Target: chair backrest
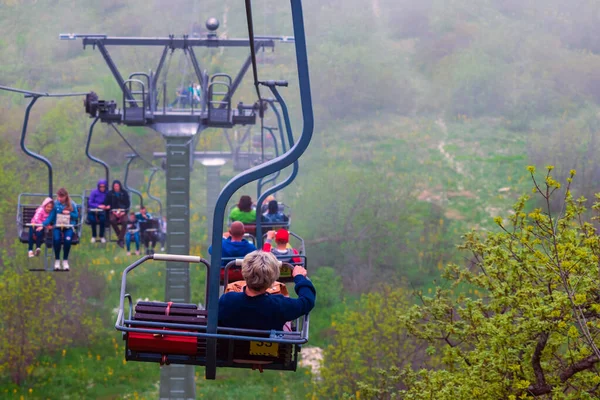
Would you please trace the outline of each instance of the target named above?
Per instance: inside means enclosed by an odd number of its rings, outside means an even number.
[[[29,228],[25,225],[30,223],[32,219],[36,212],[37,206],[24,205],[20,207],[19,220],[19,224],[18,228],[19,234],[19,240],[23,243],[28,243],[29,237]]]
[[[22,222],[24,226],[29,223],[31,222],[31,220],[34,216],[38,206],[23,206],[22,209]]]
[[[156,229],[157,233],[159,230],[159,223],[158,219],[149,219],[151,220],[141,221],[139,222],[140,230],[143,232],[148,229]]]

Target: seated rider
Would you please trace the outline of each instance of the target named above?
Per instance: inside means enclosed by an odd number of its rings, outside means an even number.
[[[30,222],[32,224],[39,225],[41,226],[29,226],[28,258],[29,257],[39,256],[44,238],[44,229],[41,225],[48,217],[52,211],[54,206],[54,200],[48,196],[36,210],[34,215]],[[34,242],[36,246],[35,251],[35,254],[33,250]]]
[[[281,212],[279,210],[279,203],[275,200],[271,200],[268,204],[267,212],[262,215],[262,221],[269,223],[287,223],[289,220],[289,218]]]
[[[130,201],[128,192],[123,189],[120,180],[113,180],[112,189],[107,194],[104,201],[105,209],[111,213],[109,218],[111,225],[117,236],[117,243],[122,249],[124,246],[124,238],[126,233],[127,217],[127,211],[130,207]]]
[[[286,297],[282,295],[271,295],[266,292],[279,277],[280,263],[271,253],[260,251],[255,251],[243,257],[242,274],[247,285],[242,292],[230,292],[223,295],[219,300],[219,325],[245,329],[268,330],[283,330],[285,323],[305,315],[314,308],[316,297],[316,291],[311,281],[306,278],[307,271],[299,266],[295,266],[292,273],[294,280],[297,299]]]
[[[267,212],[268,210],[268,205],[271,201],[276,200],[274,195],[269,195],[264,201],[261,206],[261,213],[263,214]]]
[[[299,257],[292,257],[293,255],[297,255],[300,253],[289,245],[289,232],[285,229],[280,229],[276,232],[272,231],[267,232],[267,239],[263,246],[263,251],[271,252],[281,261],[291,263],[301,263],[302,259]],[[273,240],[275,240],[276,246],[272,247]]]
[[[129,256],[131,255],[130,248],[132,238],[135,242],[136,248],[135,254],[138,255],[140,254],[139,247],[140,249],[140,232],[139,223],[134,212],[130,212],[126,227],[125,242],[127,250],[127,255]]]
[[[60,257],[61,247],[63,250],[63,255],[62,270],[68,271],[70,268],[68,261],[70,250],[75,233],[74,229],[77,225],[78,217],[78,209],[76,203],[71,200],[66,188],[60,188],[57,192],[57,198],[54,203],[54,207],[46,219],[43,223],[43,227],[53,226],[53,244],[55,256],[54,270],[60,270]],[[60,219],[67,219],[68,224],[60,223]],[[58,217],[59,214],[63,217]]]
[[[244,237],[245,231],[244,224],[238,221],[231,223],[229,231],[223,234],[222,245],[222,258],[241,258],[251,252],[256,250],[255,245],[247,241]],[[221,264],[224,266],[230,261],[224,260]],[[212,245],[208,250],[210,255],[212,253]]]
[[[150,254],[154,252],[154,249],[158,240],[158,231],[151,231],[143,230],[141,239],[143,243],[147,250],[147,253]],[[153,220],[152,214],[148,213],[146,207],[142,205],[139,212],[135,214],[137,220],[140,224],[140,228],[142,228],[142,223],[146,223]]]
[[[108,182],[104,179],[100,179],[97,184],[97,188],[91,192],[88,201],[88,210],[99,209],[104,211],[89,211],[87,216],[92,232],[91,244],[97,242],[97,225],[99,225],[99,236],[101,244],[106,242],[105,235],[106,215],[104,202],[107,194],[107,186]]]
[[[251,224],[255,223],[256,219],[256,211],[253,207],[252,200],[250,196],[244,195],[241,196],[237,206],[233,208],[230,213],[229,217],[231,221],[239,221],[245,224]]]

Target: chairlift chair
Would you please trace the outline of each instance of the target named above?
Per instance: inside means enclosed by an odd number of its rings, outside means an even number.
[[[36,210],[47,196],[46,194],[34,193],[21,193],[18,198],[17,213],[17,230],[19,241],[24,244],[28,244],[29,240],[29,227],[34,226],[30,222],[34,215]],[[51,272],[56,271],[50,265],[49,261],[52,257],[52,253],[48,251],[53,245],[52,235],[48,234],[45,229],[40,233],[45,235],[44,242],[46,245],[44,251],[44,268],[32,268],[28,271],[34,271]],[[77,207],[79,216],[75,225],[67,225],[73,228],[73,236],[71,244],[76,246],[80,241],[80,235],[82,223],[82,204],[76,200],[83,200],[83,196],[74,195],[70,195],[71,199],[75,202]],[[64,237],[62,241],[64,244]]]
[[[207,362],[216,361],[217,367],[241,368],[264,370],[296,371],[301,345],[308,342],[309,314],[294,321],[292,332],[284,331],[255,330],[224,327],[218,327],[216,335],[207,333],[209,312],[199,308],[197,304],[190,304],[167,302],[138,302],[134,307],[131,295],[127,291],[127,277],[130,272],[148,260],[201,263],[209,270],[209,263],[200,257],[162,254],[146,255],[129,266],[123,271],[119,310],[115,328],[123,333],[125,344],[125,358],[129,361],[154,362],[161,365],[180,364],[206,366]],[[207,339],[217,339],[216,360],[211,360],[207,350]],[[228,262],[227,268],[241,265],[241,260]],[[283,264],[283,268],[294,268],[288,264]],[[208,288],[204,294],[208,298]]]
[[[94,189],[85,189],[82,196],[83,198],[83,207],[84,221],[86,225],[91,225],[88,217],[89,211],[97,214],[104,213],[105,215],[105,238],[107,242],[111,242],[116,243],[117,241],[116,239],[112,239],[112,230],[110,225],[109,216],[107,210],[96,208],[98,209],[90,209],[88,204],[90,195]],[[107,186],[107,193],[109,189]]]
[[[291,226],[291,208],[285,204],[279,201],[279,212],[281,212],[288,217],[288,222],[276,222],[272,223],[264,222],[260,223],[263,236],[267,232],[271,230],[275,230],[283,228],[289,230]],[[256,236],[256,223],[245,223],[244,225],[246,233]],[[231,212],[237,205],[232,205],[229,209],[229,215]],[[228,220],[227,226],[230,227],[233,220],[229,219]],[[259,210],[256,210],[257,214],[257,218],[263,217],[261,213],[259,216]]]

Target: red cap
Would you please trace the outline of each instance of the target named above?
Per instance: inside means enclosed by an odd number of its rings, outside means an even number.
[[[276,242],[285,242],[285,243],[289,242],[289,234],[287,230],[285,229],[279,229],[276,233],[275,238]]]

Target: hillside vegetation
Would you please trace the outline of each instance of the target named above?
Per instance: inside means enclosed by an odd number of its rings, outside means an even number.
[[[471,302],[494,300],[500,293],[473,275],[474,254],[457,251],[462,235],[474,229],[479,236],[467,236],[464,247],[484,253],[501,230],[494,218],[528,213],[544,204],[546,214],[565,211],[564,185],[572,169],[578,172],[570,188],[574,198],[587,197],[579,206],[591,207],[600,173],[594,158],[600,148],[598,115],[600,96],[600,48],[596,39],[600,18],[595,1],[521,0],[420,0],[305,0],[304,4],[316,125],[313,143],[301,160],[299,178],[280,195],[293,209],[293,229],[307,241],[311,274],[320,294],[311,325],[311,344],[327,348],[320,381],[303,369],[295,374],[220,371],[217,381],[203,381],[203,370],[197,369],[198,398],[369,398],[388,399],[405,389],[404,398],[421,398],[419,393],[436,393],[439,382],[451,381],[465,399],[481,396],[463,388],[498,384],[498,372],[480,375],[480,381],[466,381],[461,349],[444,350],[423,320],[442,319],[443,311],[469,309]],[[0,342],[0,398],[157,398],[159,367],[123,362],[123,344],[113,328],[120,273],[132,260],[113,245],[91,247],[88,227],[72,258],[73,271],[67,275],[33,275],[25,271],[40,260],[27,260],[24,246],[16,242],[15,218],[18,193],[46,191],[46,171],[18,148],[26,98],[0,91]],[[134,1],[0,0],[0,85],[52,92],[94,90],[103,99],[122,100],[117,86],[97,49],[82,49],[80,41],[58,41],[59,32],[103,33],[115,36],[162,36],[186,33],[212,15],[221,21],[220,35],[247,36],[243,3],[226,0]],[[91,120],[85,115],[80,98],[39,100],[32,114],[27,145],[53,162],[56,188],[63,186],[76,195],[93,186],[103,171],[85,157],[84,145]],[[259,64],[261,78],[290,80],[284,94],[293,115],[296,134],[301,131],[293,46],[278,44],[271,64]],[[257,34],[292,34],[288,3],[273,0],[253,1]],[[111,177],[122,178],[127,148],[111,128],[98,126],[91,152],[111,165]],[[206,255],[204,170],[197,164],[192,181],[192,246],[194,254]],[[569,307],[553,303],[546,324],[565,322],[555,331],[577,343],[571,349],[585,358],[596,353]],[[551,175],[563,185],[561,196],[535,197],[516,211],[512,205],[533,186],[526,165],[555,165]],[[495,386],[490,398],[548,395],[527,389],[536,382],[535,370],[510,359],[514,368],[506,387]],[[111,50],[111,55],[126,74],[157,68],[159,49]],[[133,298],[162,299],[164,290],[162,266],[147,266],[134,275]],[[203,69],[236,73],[248,50],[198,52]],[[165,147],[159,134],[146,129],[121,128],[125,136],[146,159]],[[520,330],[519,346],[507,341],[497,348],[523,355],[534,354],[538,329]],[[595,371],[564,390],[566,398],[594,398]],[[190,66],[174,55],[169,70],[169,88],[193,79]],[[202,135],[198,149],[220,149],[227,145],[220,131],[210,129]],[[142,163],[134,164],[130,185],[143,190],[149,174]],[[482,345],[465,339],[466,348],[490,346],[493,336],[484,329],[462,332],[467,338],[482,334]],[[249,75],[233,101],[255,101],[254,89]],[[560,389],[557,365],[547,362],[547,384]],[[483,366],[498,353],[468,354],[469,364]],[[594,289],[588,284],[579,290],[594,313]],[[193,293],[201,293],[205,277],[199,269],[194,274]],[[548,344],[559,358],[563,343],[551,337]],[[165,199],[162,174],[152,191]],[[234,175],[230,164],[222,170],[223,183]],[[254,185],[239,191],[256,197]],[[391,371],[388,354],[399,354]],[[534,285],[527,293],[531,297],[543,290]],[[518,263],[503,253],[502,263]],[[267,115],[266,124],[274,126],[273,115]],[[581,211],[581,219],[588,221],[590,213]],[[455,293],[446,291],[456,281]],[[510,274],[509,285],[519,280]],[[561,358],[566,365],[576,359]],[[362,323],[369,316],[374,324]]]

